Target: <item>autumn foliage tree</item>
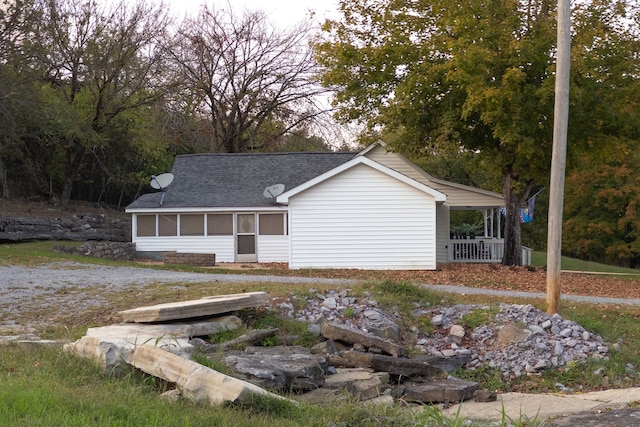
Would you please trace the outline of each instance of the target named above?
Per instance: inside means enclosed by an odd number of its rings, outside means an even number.
[[[618,148],[603,155],[585,154],[579,161],[579,166],[567,177],[566,188],[571,197],[567,197],[563,234],[564,250],[567,254],[587,260],[617,264],[632,268],[639,267],[640,260],[640,155],[635,147],[631,147],[623,142],[618,142]]]
[[[461,2],[430,0],[417,2],[368,0],[341,0],[342,19],[327,21],[324,27],[324,39],[316,45],[319,60],[324,67],[323,83],[336,90],[335,102],[343,121],[358,120],[366,124],[369,136],[393,135],[391,147],[415,158],[445,148],[474,152],[488,159],[487,164],[500,171],[506,207],[504,265],[520,264],[521,233],[518,212],[534,187],[546,184],[550,162],[553,118],[556,17],[556,2],[547,0],[491,1],[472,0]],[[619,119],[624,108],[619,101],[604,105],[603,100],[613,100],[614,94],[627,96],[632,83],[627,76],[637,76],[637,62],[631,61],[635,38],[623,18],[628,12],[625,2],[591,1],[576,3],[574,27],[576,44],[573,50],[575,66],[572,70],[572,97],[569,141],[575,148],[584,147],[588,140],[597,141],[600,134],[625,132]],[[603,113],[616,120],[602,125]]]

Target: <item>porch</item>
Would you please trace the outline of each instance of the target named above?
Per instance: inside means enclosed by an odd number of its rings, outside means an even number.
[[[448,246],[448,258],[449,262],[471,263],[500,263],[504,254],[504,239],[488,237],[475,237],[453,236],[449,241]],[[522,246],[522,265],[531,265],[532,248]]]

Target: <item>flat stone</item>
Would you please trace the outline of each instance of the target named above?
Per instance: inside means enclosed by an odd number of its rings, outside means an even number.
[[[529,337],[529,332],[523,329],[513,325],[507,325],[499,330],[497,338],[496,343],[497,348],[504,348],[516,343],[525,341]]]
[[[390,374],[386,372],[373,372],[360,368],[347,369],[346,368],[337,369],[337,373],[326,377],[324,386],[325,388],[346,391],[352,396],[360,400],[366,400],[381,396],[384,390],[388,387]]]
[[[335,323],[326,322],[322,325],[321,332],[325,338],[341,341],[351,344],[360,344],[367,348],[372,347],[378,348],[384,352],[393,356],[400,356],[404,355],[404,348],[388,340],[375,336]]]
[[[239,403],[250,402],[254,396],[259,395],[269,396],[273,398],[289,400],[271,393],[251,383],[228,376],[197,363],[183,358],[160,348],[149,345],[143,345],[136,348],[130,359],[131,365],[149,374],[170,382],[175,383],[181,392],[182,396],[196,402],[207,402],[214,405],[220,404],[226,401]]]
[[[459,325],[452,325],[449,331],[449,335],[460,338],[463,338],[465,335],[465,331],[463,326]]]
[[[313,346],[311,349],[311,352],[317,354],[334,354],[338,353],[338,351],[335,344],[333,340],[327,340]]]
[[[309,349],[301,347],[289,347],[280,346],[276,347],[248,347],[244,353],[225,356],[224,361],[228,366],[245,377],[248,381],[267,389],[297,392],[314,390],[324,385],[325,381],[324,376],[328,369],[328,357],[324,355],[311,354]]]
[[[207,297],[195,300],[168,303],[136,308],[118,312],[124,322],[146,323],[195,318],[200,317],[217,315],[248,308],[258,308],[268,303],[267,292],[249,292],[247,293],[222,295]]]
[[[468,354],[457,354],[452,357],[430,356],[419,356],[412,358],[415,360],[424,361],[430,365],[441,370],[446,373],[454,371],[462,367],[468,363],[471,359],[470,350]],[[458,353],[463,350],[457,350]]]
[[[417,375],[431,377],[443,375],[443,371],[436,367],[429,364],[427,361],[419,359],[401,358],[383,355],[351,351],[341,352],[341,357],[351,363],[358,367],[374,369],[376,371],[387,372],[393,375],[400,375],[408,377]]]
[[[80,357],[92,360],[98,363],[104,372],[114,372],[122,367],[129,359],[132,349],[131,347],[121,348],[111,342],[105,341],[97,337],[91,337],[85,336],[74,342],[64,345],[64,350],[72,353]]]
[[[64,349],[80,356],[97,361],[105,371],[110,371],[127,362],[132,350],[139,346],[150,344],[164,349],[186,358],[190,358],[195,348],[190,342],[190,337],[210,335],[226,330],[234,330],[241,326],[242,322],[237,316],[223,316],[204,321],[175,323],[169,324],[119,324],[88,329],[85,336],[73,343],[64,345]]]
[[[450,378],[446,379],[434,380],[424,383],[417,384],[406,388],[404,395],[405,400],[427,403],[454,402],[466,401],[473,399],[475,391],[478,389],[478,383],[468,381],[455,378]]]

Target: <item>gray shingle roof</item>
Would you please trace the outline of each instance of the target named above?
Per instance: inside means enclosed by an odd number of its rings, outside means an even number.
[[[332,169],[352,159],[356,153],[271,153],[249,154],[202,154],[180,155],[175,158],[172,170],[174,179],[165,192],[162,208],[209,207],[229,207],[233,208],[252,207],[266,207],[274,205],[274,200],[263,197],[264,188],[276,184],[284,184],[287,191]],[[154,208],[160,207],[161,192],[157,192],[143,195],[128,206],[127,209]]]

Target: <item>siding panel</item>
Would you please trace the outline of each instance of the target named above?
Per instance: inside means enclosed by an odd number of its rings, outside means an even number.
[[[290,212],[291,268],[352,268],[375,269],[435,269],[435,202],[433,197],[365,165],[358,165],[290,199]]]
[[[258,237],[257,242],[257,250],[258,262],[288,262],[289,258],[289,240],[287,235],[269,235],[267,236],[263,235]]]

